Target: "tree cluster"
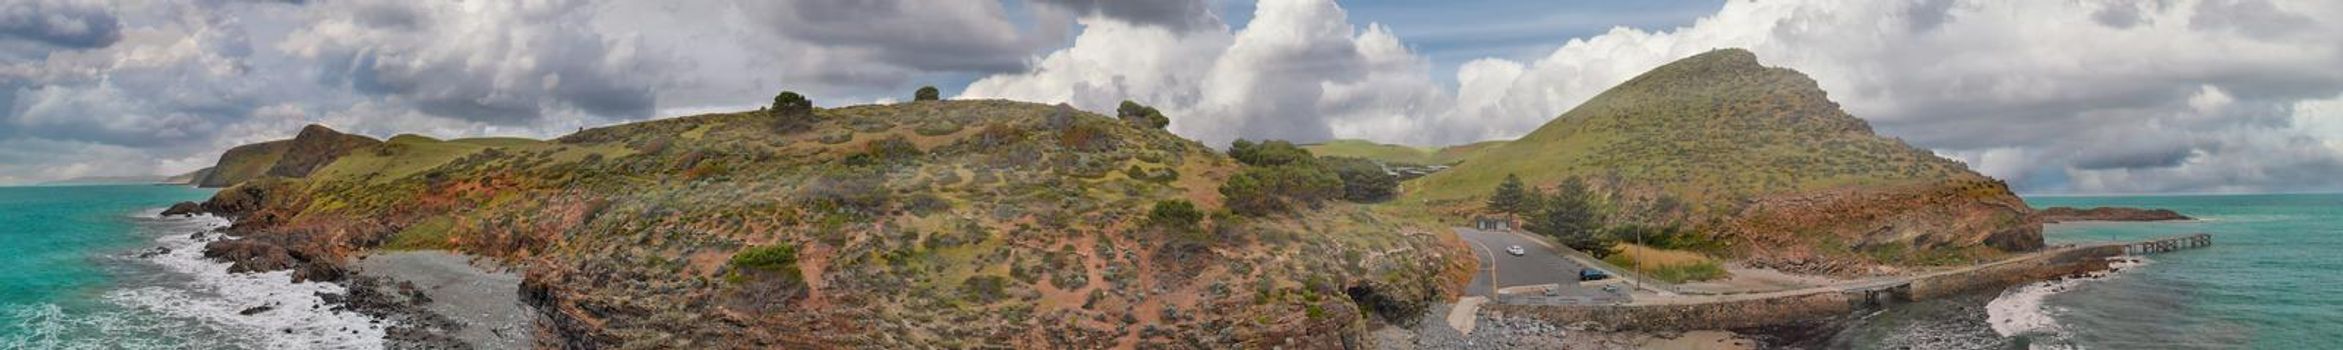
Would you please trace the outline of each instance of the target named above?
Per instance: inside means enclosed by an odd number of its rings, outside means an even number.
[[[1230,177],[1220,190],[1230,210],[1238,214],[1256,216],[1285,212],[1304,207],[1315,207],[1328,200],[1339,199],[1366,202],[1388,199],[1395,190],[1397,181],[1377,165],[1363,160],[1325,159],[1316,158],[1308,151],[1285,141],[1266,141],[1258,144],[1247,140],[1236,140],[1227,153],[1246,167]]]
[[[1133,124],[1159,129],[1167,127],[1169,122],[1168,118],[1155,108],[1127,100],[1122,102],[1117,111],[1118,118]]]
[[[1488,202],[1489,211],[1518,215],[1523,221],[1523,229],[1552,237],[1564,245],[1600,258],[1612,254],[1617,238],[1607,232],[1593,200],[1591,192],[1583,180],[1573,176],[1558,184],[1550,191],[1538,191],[1523,185],[1517,177],[1509,175],[1505,182],[1500,184]]]
[[[1367,203],[1379,202],[1391,199],[1395,194],[1399,180],[1397,176],[1386,170],[1380,163],[1362,158],[1344,157],[1326,157],[1319,159],[1333,169],[1343,182],[1343,199],[1354,202]]]

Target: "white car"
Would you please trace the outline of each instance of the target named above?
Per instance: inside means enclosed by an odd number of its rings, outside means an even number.
[[[1526,250],[1520,246],[1516,245],[1511,245],[1513,246],[1508,246],[1505,250],[1510,254],[1516,256],[1521,256],[1526,254]]]

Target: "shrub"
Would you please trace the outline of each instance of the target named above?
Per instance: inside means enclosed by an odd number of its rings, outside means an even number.
[[[792,91],[784,91],[775,97],[771,108],[766,111],[775,121],[776,130],[787,131],[795,131],[802,130],[808,127],[814,122],[813,109],[813,103],[805,97]]]
[[[934,122],[924,123],[917,126],[914,131],[918,134],[924,136],[939,136],[958,132],[963,128],[960,124],[948,121],[936,121]]]
[[[1205,214],[1195,207],[1193,203],[1186,200],[1174,199],[1159,201],[1155,203],[1149,214],[1149,223],[1155,226],[1185,232],[1196,232]]]
[[[914,101],[940,101],[940,92],[935,86],[925,86],[915,91]]]
[[[815,213],[860,215],[867,216],[881,213],[888,202],[890,190],[885,185],[884,174],[858,167],[846,166],[829,169],[799,189],[797,195],[799,202]]]
[[[794,270],[796,262],[796,247],[784,244],[778,245],[751,247],[743,250],[735,254],[731,259],[731,263],[734,267],[771,271]]]
[[[1382,165],[1366,159],[1343,157],[1330,157],[1319,159],[1340,177],[1343,183],[1343,199],[1354,202],[1368,203],[1378,202],[1390,199],[1396,191],[1398,183],[1397,177],[1384,169]]]
[[[1256,166],[1273,166],[1311,162],[1314,158],[1310,152],[1286,141],[1278,140],[1269,140],[1258,144],[1242,139],[1233,142],[1228,152],[1231,157],[1247,165]]]
[[[999,301],[1007,296],[1006,290],[1010,281],[1006,277],[991,275],[974,276],[964,280],[960,289],[964,296],[969,300],[981,303],[989,303]]]
[[[1127,100],[1122,102],[1117,111],[1118,118],[1133,124],[1152,128],[1161,129],[1168,126],[1168,118],[1155,108],[1139,104],[1132,101]]]
[[[924,155],[923,151],[915,144],[900,136],[896,136],[867,142],[864,146],[865,153],[873,159],[892,162],[906,160]]]
[[[1258,216],[1289,211],[1298,206],[1314,207],[1328,199],[1340,197],[1342,190],[1342,182],[1338,176],[1321,167],[1305,165],[1284,165],[1263,167],[1247,167],[1235,174],[1221,187],[1220,192],[1226,199],[1229,209],[1240,214]]]
[[[1100,152],[1113,150],[1116,146],[1115,140],[1109,131],[1094,125],[1082,123],[1075,123],[1062,130],[1060,137],[1060,145],[1067,148],[1085,152]]]

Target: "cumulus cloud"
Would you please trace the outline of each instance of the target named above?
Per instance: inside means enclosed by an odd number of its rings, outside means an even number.
[[[305,10],[307,28],[291,32],[276,48],[319,63],[325,78],[363,93],[390,97],[433,115],[508,125],[529,124],[550,113],[574,111],[582,115],[634,118],[648,117],[655,105],[650,83],[631,41],[588,30],[590,3],[563,1],[482,2],[465,3],[370,0],[311,3]]]
[[[1412,116],[1447,108],[1448,97],[1429,76],[1429,62],[1411,52],[1386,28],[1373,24],[1362,30],[1351,24],[1346,13],[1331,0],[1261,1],[1246,29],[1234,32],[1225,27],[1183,32],[1166,27],[1143,25],[1112,16],[1095,16],[1082,20],[1088,27],[1072,47],[1049,55],[1032,73],[993,76],[970,85],[963,97],[1003,97],[1050,102],[1068,102],[1090,110],[1109,110],[1120,100],[1129,99],[1163,106],[1168,113],[1180,116],[1170,128],[1214,145],[1241,137],[1309,140],[1376,135],[1404,131],[1413,126]]]
[[[1111,85],[1122,91],[1201,89],[1204,99],[1164,99],[1198,127],[1175,121],[1176,129],[1197,138],[1276,137],[1315,141],[1336,136],[1435,145],[1518,137],[1615,84],[1669,61],[1722,47],[1748,48],[1769,65],[1798,69],[1810,75],[1852,114],[1868,119],[1883,132],[1966,162],[2033,192],[2268,191],[2336,189],[2343,181],[2304,175],[2342,171],[2334,145],[2343,135],[2312,128],[2304,115],[2333,110],[2304,102],[2343,93],[2343,41],[2334,40],[2343,8],[2334,3],[2266,0],[2007,2],[1940,0],[1905,2],[1847,1],[1734,1],[1688,26],[1658,31],[1619,27],[1601,35],[1570,40],[1549,54],[1532,60],[1480,59],[1458,66],[1455,89],[1418,93],[1420,83],[1397,64],[1368,69],[1354,52],[1379,38],[1376,24],[1350,41],[1302,40],[1336,27],[1303,25],[1343,15],[1323,1],[1267,1],[1247,31],[1276,36],[1239,34],[1206,70],[1207,82],[1143,86]],[[1070,101],[1089,109],[1093,103],[1043,91],[1006,93],[1007,82],[1088,81],[1095,87],[1140,70],[1055,69],[1046,61],[1037,72],[986,79],[970,91]],[[1377,98],[1328,99],[1322,92],[1377,85]],[[1180,42],[1176,39],[1121,43],[1124,50],[1147,52],[1129,45]],[[1410,62],[1413,55],[1400,50],[1380,62]],[[1283,71],[1307,71],[1314,79],[1279,76]],[[1050,56],[1094,50],[1078,45]],[[1031,91],[1063,87],[1032,85]]]
[[[1207,27],[1221,24],[1220,20],[1211,14],[1208,2],[1201,0],[1168,0],[1146,1],[1108,0],[1035,0],[1040,4],[1058,7],[1081,15],[1111,17],[1127,23],[1165,27],[1174,31],[1182,31],[1199,27]]]
[[[1025,70],[1033,53],[1067,37],[1066,9],[1037,12],[1030,27],[1019,27],[998,1],[851,1],[811,0],[781,2],[556,0],[505,2],[425,2],[376,0],[155,2],[122,0],[29,0],[0,3],[0,142],[23,146],[0,171],[0,184],[89,175],[144,175],[188,171],[205,165],[223,149],[245,143],[286,137],[303,124],[318,123],[377,137],[410,132],[449,136],[500,135],[553,136],[583,127],[687,113],[752,109],[782,89],[803,91],[834,104],[897,95],[921,80]],[[90,163],[78,159],[128,156],[125,162]]]
[[[972,79],[961,97],[1002,97],[1110,111],[1125,98],[1154,105],[1174,116],[1172,130],[1216,145],[1238,137],[1315,141],[1342,137],[1433,146],[1518,137],[1617,83],[1671,60],[1723,47],[1750,48],[1764,64],[1804,70],[1848,110],[1881,130],[2037,192],[2272,191],[2338,189],[2343,164],[2343,60],[2343,2],[2228,0],[2001,2],[1949,0],[1894,2],[1844,0],[1734,1],[1687,26],[1657,30],[1624,28],[1556,43],[1546,55],[1458,62],[1452,80],[1394,33],[1438,32],[1444,28],[1397,28],[1355,19],[1332,0],[1261,0],[1243,25],[1226,24],[1206,0],[1138,1],[1034,0],[1014,8],[995,1],[620,1],[422,2],[377,0],[148,2],[123,0],[24,0],[0,3],[0,146],[0,183],[80,176],[190,171],[230,145],[285,136],[301,124],[321,123],[379,137],[397,133],[555,135],[580,127],[684,113],[752,108],[782,88],[810,93],[825,104],[897,98],[911,86]]]
[[[70,48],[90,48],[110,45],[121,38],[120,20],[105,9],[103,4],[91,1],[57,0],[22,0],[0,4],[0,41],[19,40]]]

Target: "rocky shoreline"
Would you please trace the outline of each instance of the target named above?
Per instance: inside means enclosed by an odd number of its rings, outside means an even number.
[[[2165,221],[2187,221],[2196,219],[2168,209],[2129,208],[2119,207],[2101,207],[2086,209],[2067,207],[2053,207],[2035,211],[2034,218],[2043,223],[2053,223],[2095,221],[2138,222]]]
[[[531,346],[531,316],[518,297],[519,276],[493,267],[485,268],[473,265],[471,256],[442,251],[404,251],[400,252],[379,252],[348,264],[356,271],[349,280],[353,296],[351,303],[355,309],[421,321],[414,327],[394,327],[386,340],[392,348],[469,349],[519,349]],[[359,299],[361,289],[373,291]]]

